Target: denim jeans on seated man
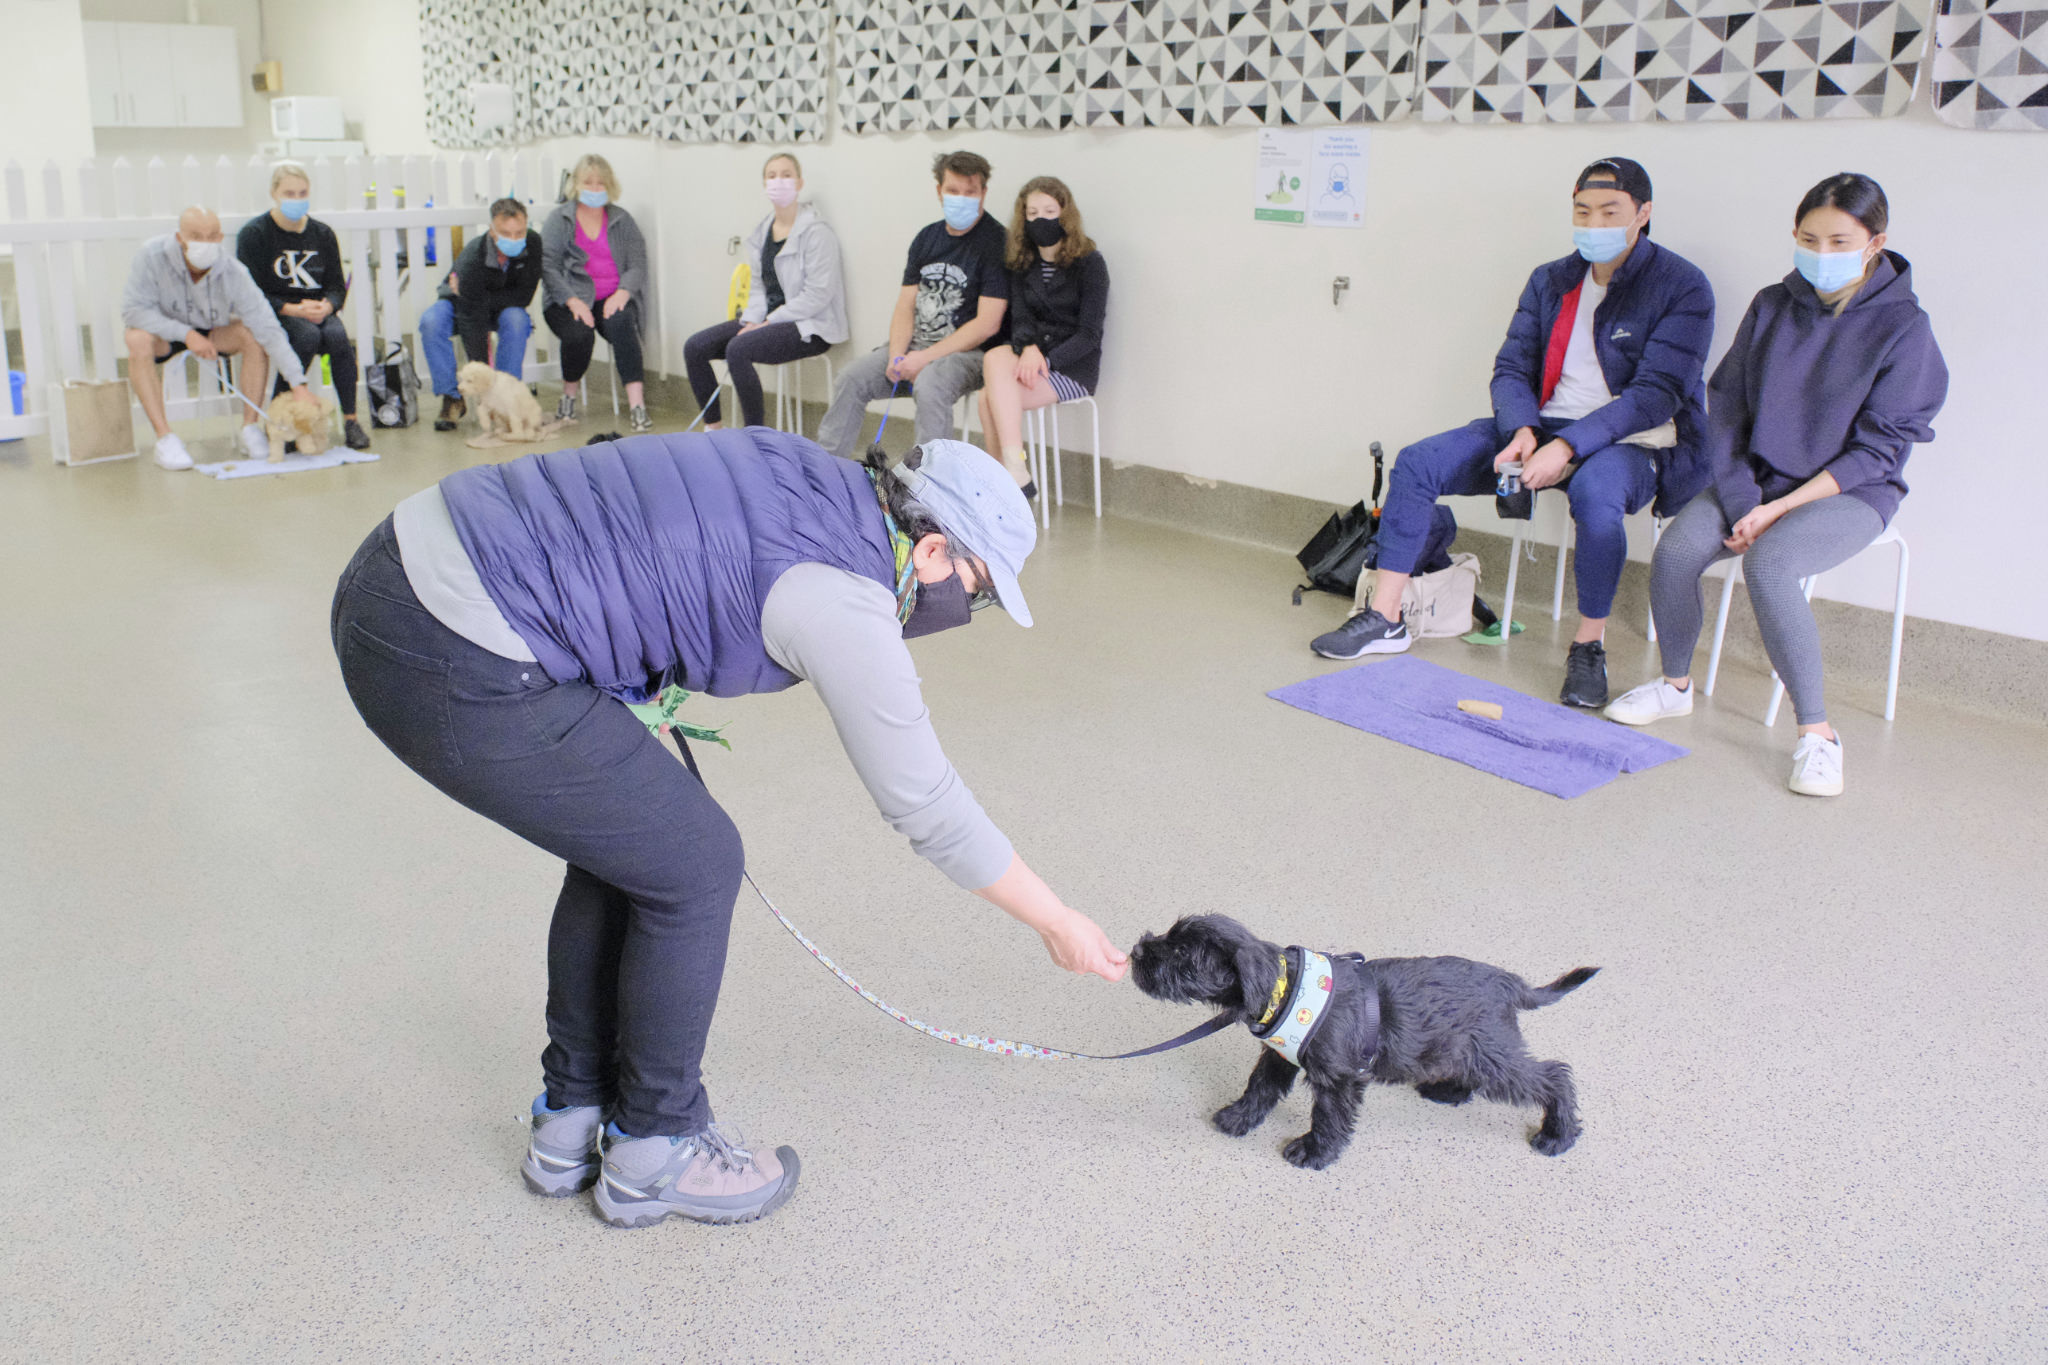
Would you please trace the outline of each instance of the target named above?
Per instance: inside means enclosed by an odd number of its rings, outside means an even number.
[[[1573,563],[1580,616],[1595,620],[1609,617],[1627,553],[1625,517],[1641,510],[1657,495],[1656,453],[1642,446],[1619,442],[1588,454],[1560,482],[1578,530]],[[1378,568],[1392,572],[1413,573],[1430,529],[1434,504],[1444,496],[1491,494],[1497,487],[1494,460],[1502,445],[1494,418],[1482,418],[1457,429],[1432,436],[1403,449],[1394,465],[1379,534]],[[1538,442],[1547,442],[1555,432],[1538,427]]]
[[[450,299],[439,299],[420,315],[419,331],[434,394],[444,397],[459,397],[456,380],[458,367],[453,342],[456,326],[455,305]],[[532,329],[531,315],[523,308],[506,308],[499,312],[493,329],[496,333],[495,356],[490,361],[494,368],[517,379],[522,377],[526,350]],[[470,360],[487,360],[486,356],[470,355]]]
[[[945,355],[925,366],[911,383],[898,386],[887,375],[887,347],[880,347],[849,364],[840,374],[833,401],[819,428],[818,444],[842,458],[855,458],[868,402],[889,397],[893,387],[898,396],[909,394],[915,401],[915,439],[920,442],[952,436],[954,408],[960,398],[981,388],[983,377],[983,354],[978,348]]]

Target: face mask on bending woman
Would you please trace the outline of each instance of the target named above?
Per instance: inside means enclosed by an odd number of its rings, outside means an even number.
[[[938,582],[918,584],[916,603],[902,630],[903,638],[909,640],[970,623],[972,616],[971,602],[956,570],[955,574]]]

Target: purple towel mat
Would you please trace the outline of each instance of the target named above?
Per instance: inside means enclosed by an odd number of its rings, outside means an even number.
[[[1685,755],[1689,751],[1585,712],[1572,710],[1417,659],[1405,656],[1334,672],[1272,691],[1267,695],[1299,709],[1430,752],[1563,798],[1573,798],[1610,782],[1619,773],[1640,771]],[[1504,708],[1500,722],[1457,710],[1460,699],[1496,702]]]

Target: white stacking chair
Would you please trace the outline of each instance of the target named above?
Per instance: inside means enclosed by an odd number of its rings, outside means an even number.
[[[800,359],[771,367],[775,372],[775,425],[779,430],[804,435],[804,361]],[[825,401],[829,405],[836,387],[835,368],[830,350],[821,356],[825,370]],[[785,374],[794,370],[793,394],[785,391]]]
[[[1051,502],[1063,503],[1063,474],[1059,454],[1060,448],[1058,408],[1086,403],[1091,414],[1094,512],[1097,519],[1103,515],[1099,410],[1094,396],[1085,396],[1025,412],[1023,416],[1028,461],[1034,482],[1038,485],[1042,526],[1049,528]],[[1047,500],[1048,471],[1051,477],[1052,499]]]
[[[1894,524],[1888,526],[1865,550],[1887,544],[1896,546],[1896,583],[1884,719],[1889,722],[1894,719],[1902,648],[1909,569],[1909,547]],[[1741,574],[1741,557],[1729,559],[1703,690],[1706,696],[1713,696],[1735,585]],[[1773,668],[1773,688],[1764,720],[1766,727],[1774,726],[1786,691],[1783,682]],[[1804,598],[1811,602],[1819,574],[1801,580]]]

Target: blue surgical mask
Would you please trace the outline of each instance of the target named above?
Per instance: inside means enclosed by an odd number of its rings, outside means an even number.
[[[982,201],[976,196],[942,195],[944,220],[955,231],[965,231],[974,225],[981,213]]]
[[[1830,293],[1841,289],[1859,278],[1864,273],[1865,263],[1862,252],[1817,253],[1802,246],[1795,246],[1794,263],[1797,270],[1819,293]]]
[[[508,258],[517,257],[523,252],[527,241],[524,236],[510,238],[502,237],[493,237],[500,252]]]
[[[583,190],[579,192],[578,199],[582,205],[600,209],[608,204],[609,197],[607,192],[601,188],[593,190]]]
[[[1626,227],[1575,227],[1573,234],[1575,247],[1582,258],[1591,264],[1603,264],[1616,258],[1628,249],[1627,231]]]
[[[278,201],[279,208],[284,217],[295,222],[305,219],[310,211],[310,200],[306,198],[283,198]]]

